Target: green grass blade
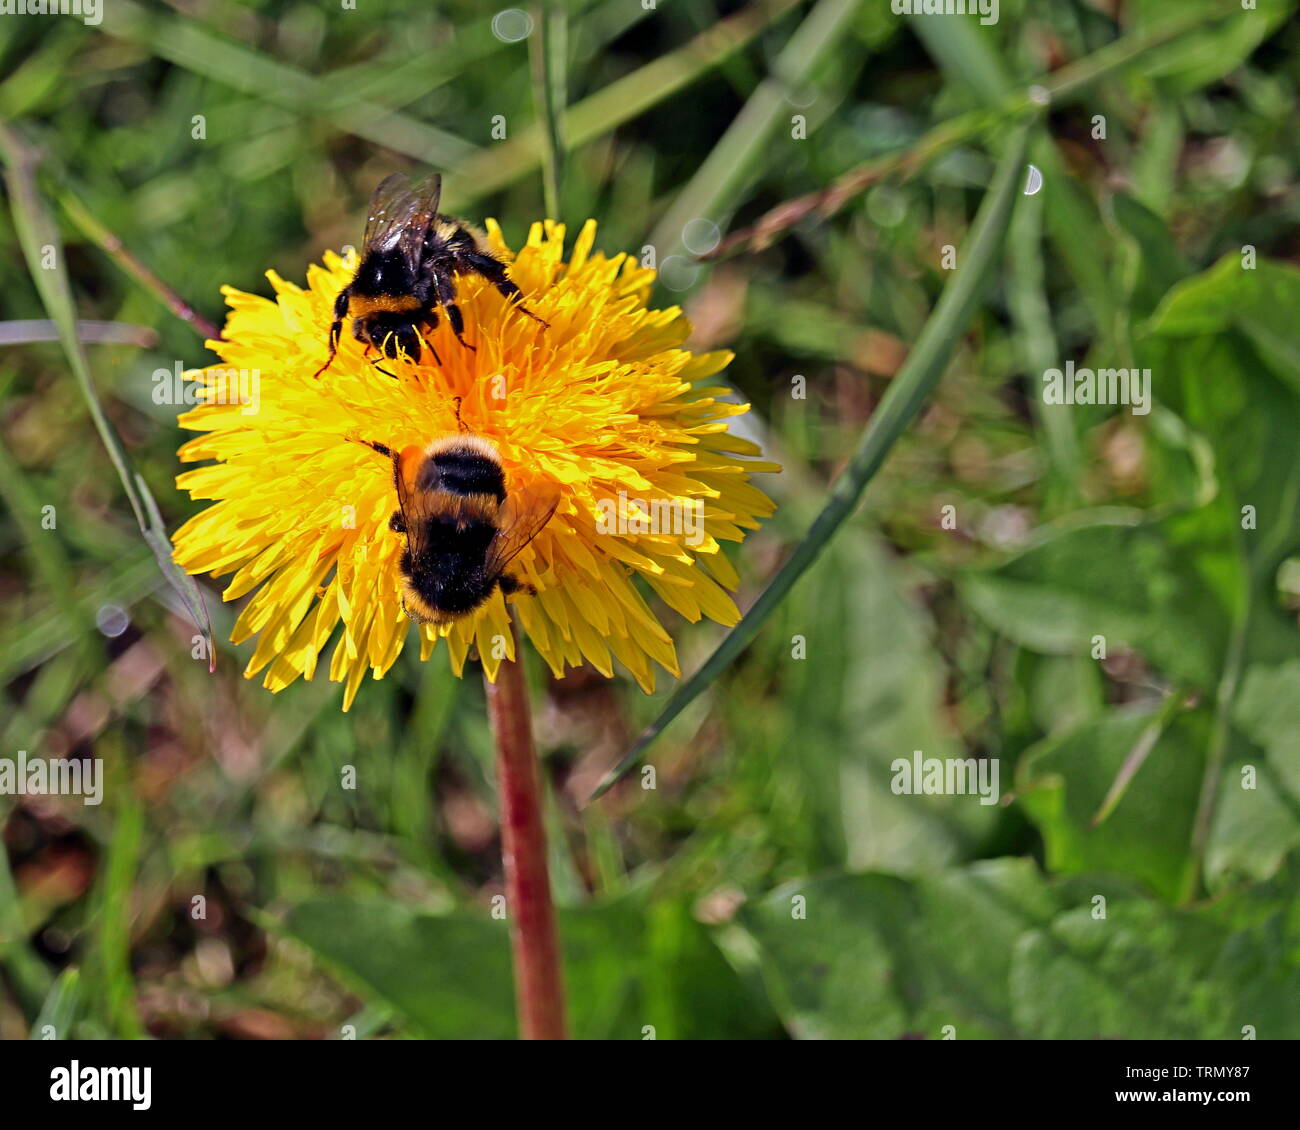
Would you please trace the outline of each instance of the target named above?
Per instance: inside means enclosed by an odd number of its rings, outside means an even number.
[[[351,99],[380,106],[393,113],[418,101],[469,71],[498,65],[491,57],[503,51],[509,46],[492,32],[492,16],[485,15],[472,23],[456,26],[442,51],[422,50],[411,54],[403,34],[384,53],[357,63],[348,63],[332,68],[328,73],[328,82]]]
[[[674,201],[649,240],[661,257],[680,252],[682,226],[696,218],[709,218],[722,227],[735,204],[737,192],[764,155],[773,132],[780,122],[788,120],[787,92],[803,84],[814,67],[831,47],[844,42],[847,26],[859,10],[857,0],[820,0],[794,33],[773,66],[773,74],[758,85],[706,159]]]
[[[1007,285],[1007,298],[1020,357],[1031,388],[1040,375],[1058,363],[1060,354],[1047,293],[1047,283],[1042,244],[1047,193],[1041,192],[1025,199],[1013,219],[1010,242],[1011,252]],[[1054,509],[1066,510],[1079,503],[1079,485],[1083,478],[1083,458],[1070,406],[1045,404],[1040,396],[1030,398],[1035,418],[1044,436],[1051,472],[1048,488]],[[1049,152],[1047,141],[1041,137],[1035,151]]]
[[[538,18],[537,34],[531,37],[529,47],[535,109],[542,126],[544,199],[547,216],[558,221],[562,219],[561,190],[565,152],[563,133],[563,117],[567,103],[567,17],[562,0],[542,0],[536,7]]]
[[[126,248],[121,240],[95,216],[71,190],[65,189],[60,196],[60,202],[68,218],[78,228],[124,271],[172,314],[188,324],[205,340],[215,340],[221,338],[221,329],[200,315],[140,260]]]
[[[1008,93],[1012,85],[1012,79],[1000,56],[994,49],[988,36],[969,20],[937,20],[924,19],[911,22],[911,27],[939,68],[965,86],[985,105],[996,106]]]
[[[148,486],[135,468],[103,409],[94,386],[84,348],[77,337],[75,309],[64,265],[65,255],[59,235],[36,185],[37,155],[12,128],[0,122],[0,150],[5,162],[5,179],[15,225],[29,271],[47,313],[58,329],[60,341],[97,429],[126,492],[144,540],[153,551],[160,569],[183,601],[193,621],[207,637],[210,667],[216,663],[210,623],[198,585],[173,562],[168,534]],[[42,263],[51,254],[54,266],[47,270]]]
[[[86,620],[81,609],[97,608],[106,603],[116,603],[128,608],[160,586],[157,569],[150,553],[126,553],[115,563],[105,567],[102,580],[94,584],[78,581],[78,591],[84,594],[81,604],[71,606],[65,601],[54,604],[45,612],[26,616],[22,621],[8,624],[8,633],[0,652],[0,684],[4,684],[46,662],[63,650],[86,638]]]
[[[100,320],[78,320],[76,327],[78,339],[85,344],[124,345],[150,350],[158,345],[158,332],[147,326]],[[0,322],[0,348],[42,342],[58,342],[58,332],[53,322],[45,319],[28,320],[22,319]]]
[[[355,98],[348,86],[317,78],[210,32],[191,21],[159,15],[127,0],[117,0],[105,10],[102,32],[145,47],[173,64],[239,91],[305,115],[321,118],[339,129],[434,166],[448,168],[479,152],[478,147],[456,136],[381,105]]]
[[[0,965],[7,973],[15,996],[27,1015],[35,1015],[51,990],[53,979],[46,965],[28,943],[28,929],[25,922],[23,910],[10,868],[7,851],[0,851]]]
[[[1141,768],[1176,715],[1182,710],[1187,709],[1188,690],[1184,687],[1176,687],[1166,698],[1164,703],[1150,724],[1144,729],[1126,757],[1101,804],[1091,821],[1091,826],[1096,827],[1105,822],[1120,803],[1133,779]]]
[[[799,0],[761,0],[712,26],[681,47],[612,82],[567,110],[563,118],[563,135],[570,151],[613,131],[699,79],[796,6]],[[482,150],[460,163],[444,180],[444,199],[456,211],[524,177],[542,162],[543,142],[541,125],[535,123],[489,150]]]
[[[796,223],[810,217],[826,220],[869,188],[890,176],[910,177],[957,146],[974,141],[982,133],[1009,128],[1011,123],[1038,112],[1039,105],[1026,89],[1017,89],[994,108],[973,109],[936,125],[906,149],[872,159],[838,177],[830,186],[782,202],[745,228],[730,233],[712,252],[698,257],[704,260],[720,260],[745,250],[762,250],[784,236]],[[1153,52],[1203,24],[1204,16],[1177,18],[1146,31],[1130,34],[1039,79],[1038,84],[1053,107],[1060,107],[1080,98],[1094,83],[1140,63]],[[1090,260],[1091,245],[1076,239],[1083,260]]]
[[[34,1040],[55,1039],[68,1039],[79,1001],[80,993],[80,972],[74,968],[69,968],[60,975],[32,1026],[29,1037]]]
[[[1018,212],[1011,233],[1012,250],[1009,303],[1031,380],[1058,361],[1043,282],[1041,255],[1041,231],[1048,231],[1068,274],[1074,278],[1094,314],[1102,341],[1113,341],[1119,308],[1108,273],[1098,259],[1097,248],[1108,244],[1095,208],[1068,174],[1051,137],[1038,138],[1031,153],[1051,190],[1030,198]],[[917,22],[916,33],[937,65],[954,80],[963,84],[988,108],[996,108],[1017,95],[1016,82],[986,38],[968,21],[924,21]],[[1071,411],[1067,406],[1042,404],[1035,398],[1035,415],[1044,432],[1053,473],[1051,490],[1066,505],[1073,501],[1082,478],[1080,455]],[[1058,90],[1059,74],[1041,84],[1050,93]],[[1131,63],[1142,56],[1122,51],[1113,56]],[[1051,93],[1054,105],[1059,94]]]
[[[996,173],[958,258],[958,266],[905,362],[873,416],[846,469],[833,484],[829,500],[802,541],[745,616],[700,669],[673,694],[656,720],[644,731],[632,749],[603,780],[591,798],[598,797],[638,764],[645,749],[717,676],[747,646],[803,573],[816,561],[828,541],[854,509],[866,487],[905,428],[910,424],[937,384],[974,313],[1002,255],[1016,195],[1022,184],[1029,137],[1035,122],[1019,126],[999,162]]]
[[[0,445],[0,499],[8,509],[25,544],[35,574],[43,579],[58,602],[68,604],[76,610],[81,626],[86,629],[94,623],[94,610],[87,607],[80,598],[81,589],[64,543],[55,531],[42,528],[41,500],[22,467],[6,445]],[[0,382],[0,397],[8,392],[8,379]]]
[[[135,990],[130,963],[132,908],[132,892],[141,860],[144,834],[144,815],[141,803],[133,793],[130,778],[123,766],[123,751],[116,747],[105,761],[104,793],[116,797],[116,812],[106,858],[101,868],[96,902],[95,951],[98,967],[97,999],[102,1016],[119,1038],[136,1039],[146,1035],[135,1005]]]

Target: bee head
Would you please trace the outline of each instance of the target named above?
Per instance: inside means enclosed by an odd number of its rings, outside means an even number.
[[[354,336],[360,341],[375,348],[390,360],[397,360],[402,354],[413,361],[419,361],[422,349],[422,340],[416,326],[408,320],[394,320],[387,316],[374,315],[355,319],[353,327]]]

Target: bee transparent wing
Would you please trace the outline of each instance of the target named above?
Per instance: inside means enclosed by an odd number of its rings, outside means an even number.
[[[405,217],[410,213],[413,197],[407,177],[399,173],[393,173],[384,179],[376,188],[371,198],[367,222],[363,238],[363,252],[391,250],[400,236]]]
[[[427,457],[424,449],[417,445],[410,445],[394,456],[394,476],[399,507],[402,515],[408,547],[413,557],[418,560],[425,550],[425,537],[429,519],[432,515],[430,492],[418,488],[418,477]]]
[[[400,253],[413,274],[418,273],[426,238],[436,216],[441,192],[441,175],[433,174],[413,186],[404,175],[395,172],[383,180],[373,194],[363,241],[363,255],[371,252],[388,253],[395,250]]]
[[[419,277],[427,240],[437,216],[441,192],[441,175],[434,173],[416,184],[410,190],[409,212],[397,242],[399,248],[413,276]]]
[[[484,572],[489,579],[500,576],[508,565],[546,526],[558,506],[560,492],[557,486],[548,483],[533,485],[530,489],[511,493],[501,508],[498,532],[490,545],[485,559]]]

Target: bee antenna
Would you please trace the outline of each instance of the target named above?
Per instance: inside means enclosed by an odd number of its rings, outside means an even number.
[[[458,427],[461,432],[466,432],[468,429],[463,422],[461,415],[461,408],[463,397],[457,396],[452,398],[455,407],[455,411]]]

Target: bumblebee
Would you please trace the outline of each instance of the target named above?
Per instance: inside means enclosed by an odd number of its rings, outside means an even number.
[[[488,245],[484,234],[465,223],[438,213],[442,177],[435,173],[414,186],[399,172],[384,178],[372,196],[357,272],[336,299],[329,336],[329,357],[314,377],[320,377],[333,363],[345,320],[351,318],[351,334],[366,347],[366,354],[373,348],[392,361],[402,354],[418,362],[424,342],[421,331],[438,327],[440,306],[461,346],[474,349],[464,338],[464,318],[456,302],[455,277],[474,273],[485,279],[530,319],[549,325],[520,303],[521,289],[508,277],[506,265]],[[430,345],[436,363],[442,363]]]
[[[398,505],[388,524],[392,530],[406,537],[406,547],[400,560],[402,610],[418,623],[448,623],[473,613],[499,588],[507,595],[519,592],[535,595],[534,587],[505,572],[507,565],[547,525],[559,501],[558,489],[550,485],[507,494],[501,458],[492,442],[468,432],[437,438],[425,446],[411,445],[398,452],[381,443],[360,441],[392,462]]]

